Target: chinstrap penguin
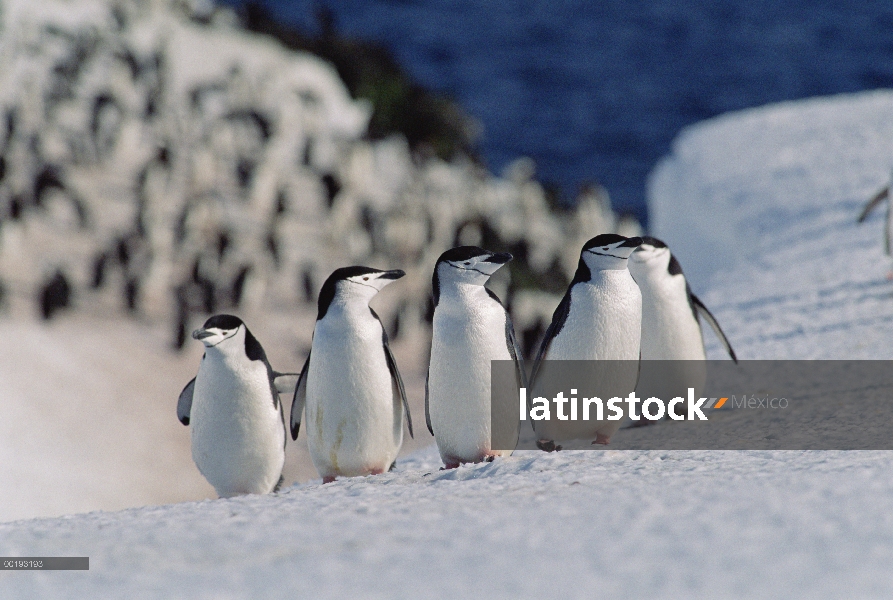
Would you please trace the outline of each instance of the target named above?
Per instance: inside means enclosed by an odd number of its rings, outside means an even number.
[[[629,258],[629,271],[641,290],[643,301],[641,356],[643,360],[705,360],[706,356],[698,316],[708,322],[732,359],[737,362],[734,350],[715,318],[700,299],[692,292],[679,262],[664,242],[654,237],[644,237],[643,242]]]
[[[208,319],[202,328],[194,331],[191,337],[204,343],[205,351],[197,375],[186,386],[179,396],[176,414],[182,423],[191,427],[192,456],[199,470],[221,497],[278,491],[282,483],[282,473],[285,457],[286,430],[279,394],[288,392],[295,381],[295,374],[283,374],[273,371],[262,347],[239,317],[228,315],[217,315]]]
[[[311,347],[295,389],[290,418],[292,439],[297,439],[304,410],[309,451],[314,465],[325,483],[333,482],[337,476],[358,476],[382,473],[392,468],[403,441],[404,414],[410,435],[413,435],[411,418],[403,382],[388,343],[388,337],[381,322],[368,303],[382,288],[405,275],[401,270],[385,271],[359,266],[336,269],[322,286],[318,301],[318,314]]]
[[[455,468],[461,464],[493,460],[497,456],[510,455],[513,449],[492,449],[491,441],[491,360],[513,360],[516,366],[515,384],[526,387],[526,376],[510,317],[497,296],[484,286],[492,274],[513,257],[507,253],[494,253],[474,246],[464,246],[445,251],[438,259],[433,272],[433,297],[434,305],[431,353],[426,385],[426,420],[429,431],[434,435],[445,469]]]
[[[628,257],[643,241],[638,237],[628,238],[615,234],[601,234],[591,239],[583,246],[576,273],[555,312],[538,351],[531,378],[535,389],[537,376],[543,376],[544,361],[563,360],[622,361],[596,365],[606,371],[599,377],[603,390],[610,390],[610,396],[624,397],[635,390],[640,352],[642,298],[638,287],[627,269]],[[548,452],[562,447],[555,444],[556,439],[594,439],[593,444],[607,444],[620,425],[620,421],[533,421],[538,440],[537,446]]]
[[[699,315],[711,326],[733,361],[738,362],[734,350],[715,318],[700,299],[691,290],[678,261],[664,242],[654,237],[643,237],[643,243],[629,257],[629,271],[642,292],[642,314],[641,359],[645,361],[661,361],[653,364],[641,363],[637,395],[642,398],[654,397],[667,398],[682,395],[688,387],[693,387],[695,397],[702,395],[706,380],[706,355]],[[643,419],[633,423],[640,426],[652,422]]]

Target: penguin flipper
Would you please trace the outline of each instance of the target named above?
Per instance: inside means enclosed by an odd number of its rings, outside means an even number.
[[[296,373],[282,373],[275,371],[270,368],[271,386],[274,396],[274,407],[279,410],[283,428],[285,428],[284,408],[281,400],[280,395],[285,394],[292,394],[296,388],[300,375]]]
[[[382,329],[383,335],[383,346],[388,367],[393,382],[396,383],[398,393],[401,399],[409,433],[411,438],[414,438],[411,416],[407,396],[402,378],[400,374],[394,357],[389,347],[388,337],[383,327]],[[398,402],[398,398],[394,398],[395,404]]]
[[[387,333],[377,313],[370,307],[370,311],[374,318],[378,321],[382,331],[382,342],[389,371],[392,379],[392,383],[396,384],[397,390],[401,399],[409,433],[411,438],[415,437],[413,434],[412,421],[407,396],[402,378],[397,367],[396,361],[390,349]],[[398,398],[394,398],[395,404]]]
[[[523,362],[523,355],[517,341],[512,323],[509,315],[506,312],[506,339],[509,352],[515,364],[518,384],[519,387],[527,387],[527,377]]]
[[[300,378],[300,373],[282,373],[273,371],[272,374],[276,391],[280,394],[293,394],[298,382]]]
[[[308,351],[308,355],[303,366],[294,389],[293,399],[290,416],[290,427],[291,435],[293,440],[297,439],[301,422],[301,418],[306,401],[306,396],[307,378],[311,355]]]
[[[191,409],[196,378],[194,378],[184,387],[179,396],[177,406],[177,415],[180,422],[184,425],[189,425],[190,419]]]
[[[430,364],[429,368],[426,373],[425,388],[425,414],[427,427],[432,436],[434,435],[430,417],[429,404],[429,397],[428,382],[430,374]]]
[[[527,387],[527,379],[525,370],[523,364],[523,355],[517,341],[510,315],[494,292],[488,288],[485,288],[488,295],[500,305],[505,312],[505,333],[507,349],[515,365],[517,380],[519,387]]]
[[[862,223],[877,206],[880,203],[889,196],[890,186],[886,186],[872,197],[865,206],[857,220],[857,223]]]
[[[709,310],[696,295],[690,293],[690,299],[696,311],[711,327],[720,341],[723,345],[733,361],[737,364],[737,357],[729,341],[722,330],[718,322]]]
[[[531,375],[529,380],[532,387],[538,372],[541,361],[544,360],[549,347],[552,341],[563,328],[570,311],[571,288],[569,287],[565,295],[554,311],[552,320],[546,331],[535,360]]]

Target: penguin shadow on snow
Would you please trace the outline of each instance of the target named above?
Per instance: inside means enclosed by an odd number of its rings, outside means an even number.
[[[467,463],[451,469],[442,468],[438,471],[430,472],[425,475],[427,481],[460,481],[490,478],[512,473],[531,471],[540,459],[531,457],[506,456],[494,461],[484,461],[477,463]]]

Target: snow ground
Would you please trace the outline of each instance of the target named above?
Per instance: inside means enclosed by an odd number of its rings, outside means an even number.
[[[0,596],[23,598],[109,596],[216,598],[269,597],[471,597],[764,598],[889,598],[893,592],[889,566],[893,557],[893,456],[888,452],[657,451],[584,451],[549,454],[525,452],[493,463],[439,472],[436,452],[429,448],[400,461],[398,472],[319,485],[318,480],[294,486],[277,495],[194,502],[0,524],[0,556],[87,555],[92,559],[90,572],[0,572]],[[651,197],[657,231],[678,254],[694,288],[715,312],[741,358],[888,358],[887,338],[893,321],[893,283],[884,279],[890,260],[883,256],[880,217],[856,227],[860,204],[888,180],[893,157],[893,92],[879,92],[767,107],[710,121],[684,132],[651,181]],[[711,356],[719,358],[721,350],[708,334]]]
[[[152,330],[131,321],[80,317],[76,319],[58,319],[44,326],[29,319],[0,321],[0,458],[0,521],[102,509],[113,510],[142,505],[214,497],[214,491],[190,463],[189,432],[171,417],[171,398],[176,398],[201,356],[197,347],[179,358],[165,348],[165,339]]]
[[[386,598],[657,597],[702,598],[881,597],[890,594],[889,565],[893,557],[893,490],[888,453],[782,452],[578,452],[552,454],[532,453],[449,472],[436,472],[437,460],[431,451],[403,464],[399,473],[295,487],[279,495],[187,503],[0,526],[0,551],[6,555],[90,555],[90,572],[0,572],[0,590],[6,598],[84,598],[115,594],[146,598]]]

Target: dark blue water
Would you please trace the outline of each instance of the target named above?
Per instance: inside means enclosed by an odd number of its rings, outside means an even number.
[[[556,184],[572,199],[581,183],[595,181],[607,186],[616,207],[644,218],[646,176],[657,160],[669,151],[672,139],[683,126],[728,111],[784,100],[893,86],[893,0],[839,1],[813,0],[796,3],[760,0],[740,2],[700,0],[510,0],[469,1],[447,0],[340,0],[329,3],[340,32],[384,42],[420,83],[454,96],[485,127],[480,147],[488,166],[497,172],[517,156],[530,156],[537,162],[539,179]],[[261,0],[276,16],[308,30],[315,30],[314,2],[307,0]],[[238,5],[244,0],[225,0]]]

